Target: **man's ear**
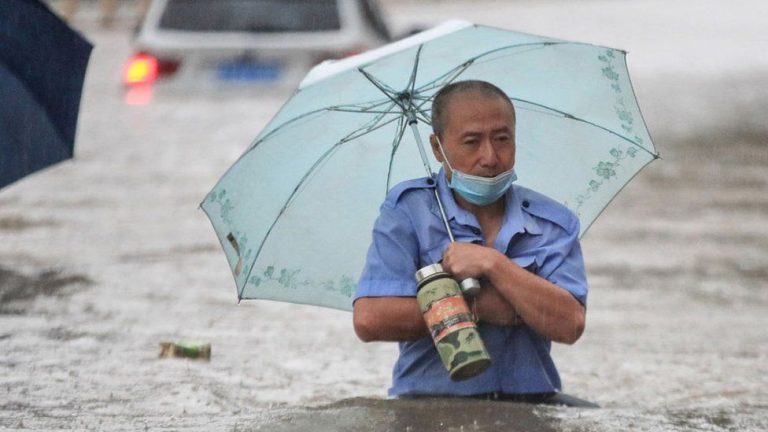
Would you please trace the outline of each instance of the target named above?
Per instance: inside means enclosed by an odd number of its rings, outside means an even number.
[[[431,134],[429,138],[433,154],[438,162],[442,163],[443,162],[443,158],[442,153],[440,150],[438,141],[437,137],[434,133],[432,134]]]

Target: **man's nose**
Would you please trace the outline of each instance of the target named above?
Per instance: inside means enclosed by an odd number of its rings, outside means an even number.
[[[495,149],[493,145],[489,139],[484,139],[479,149],[479,162],[481,166],[488,167],[494,167],[498,162],[498,157]]]

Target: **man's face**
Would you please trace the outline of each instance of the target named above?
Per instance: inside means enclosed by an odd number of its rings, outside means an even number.
[[[486,95],[471,91],[452,95],[446,106],[444,131],[440,139],[448,161],[453,168],[468,174],[486,177],[493,177],[512,168],[515,162],[515,119],[513,110],[509,103],[500,97]],[[433,135],[430,139],[434,155],[442,163],[444,159],[437,145],[437,138]],[[446,170],[448,181],[452,176],[452,172]]]

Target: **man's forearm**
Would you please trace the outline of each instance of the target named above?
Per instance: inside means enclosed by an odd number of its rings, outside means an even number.
[[[378,341],[402,341],[415,340],[430,335],[427,328],[415,297],[365,297],[357,300],[354,305],[353,314],[353,322],[355,331],[359,338],[365,342]]]
[[[500,254],[503,259],[499,259],[492,268],[488,271],[487,276],[495,286],[499,292],[514,308],[526,324],[543,336],[553,341],[571,344],[575,342],[583,333],[585,322],[585,308],[568,291],[516,265],[507,258]]]

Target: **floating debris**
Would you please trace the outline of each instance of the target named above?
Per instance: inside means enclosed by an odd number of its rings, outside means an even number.
[[[169,342],[160,342],[160,358],[182,358],[199,359],[207,361],[210,361],[211,353],[211,344],[202,344],[190,342],[181,342],[177,343]]]

